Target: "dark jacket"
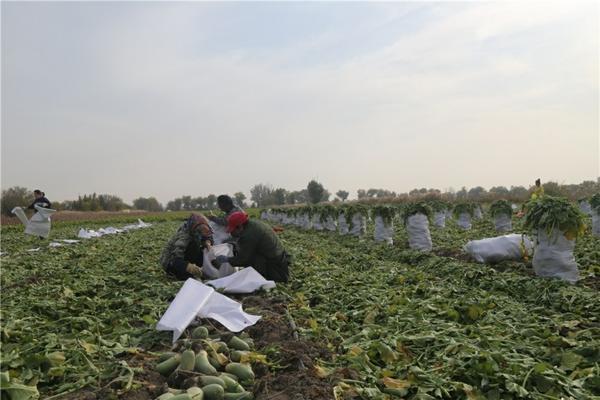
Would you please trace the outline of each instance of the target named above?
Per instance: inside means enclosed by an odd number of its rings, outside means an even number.
[[[240,207],[236,205],[234,205],[234,207],[228,213],[224,213],[224,215],[220,217],[214,216],[207,217],[211,220],[211,221],[219,225],[223,226],[227,226],[227,220],[230,215],[235,212],[242,211],[244,210]]]
[[[26,208],[29,209],[33,209],[36,213],[35,205],[38,205],[39,207],[46,208],[51,208],[51,204],[49,200],[44,196],[39,198],[35,199],[31,205]]]
[[[181,225],[169,241],[163,251],[160,260],[161,264],[166,271],[174,275],[179,279],[186,279],[192,276],[186,272],[187,263],[193,263],[200,267],[203,265],[203,252],[206,242],[213,243],[212,232],[207,219],[202,215],[198,214],[194,214]]]
[[[271,227],[261,221],[255,220],[249,220],[244,229],[238,238],[237,244],[238,254],[228,259],[232,266],[251,266],[267,279],[273,280],[277,282],[287,282],[289,278],[289,270],[290,258],[283,247],[281,242]]]

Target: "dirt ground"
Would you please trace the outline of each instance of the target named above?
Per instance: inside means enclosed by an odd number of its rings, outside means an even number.
[[[238,297],[235,299],[243,303],[244,310],[262,315],[261,320],[246,331],[254,341],[257,353],[276,352],[278,368],[272,371],[265,364],[254,364],[253,368],[256,378],[253,390],[256,400],[333,400],[333,388],[338,380],[343,378],[359,379],[355,372],[348,370],[338,371],[325,378],[318,377],[315,371],[315,360],[319,359],[327,361],[333,355],[319,342],[294,338],[294,331],[286,314],[286,306],[282,299],[257,296]],[[58,398],[65,400],[98,400],[102,399],[153,400],[166,390],[166,379],[154,371],[156,360],[154,356],[142,352],[126,360],[131,367],[141,367],[143,371],[135,373],[134,380],[137,388],[123,393],[119,393],[120,382],[106,382],[102,388],[97,390],[81,390]],[[207,320],[205,325],[212,326],[211,331],[225,332],[217,322]]]

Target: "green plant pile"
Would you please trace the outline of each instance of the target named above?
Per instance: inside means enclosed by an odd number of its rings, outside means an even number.
[[[403,210],[402,216],[405,224],[410,216],[418,214],[422,214],[426,216],[430,221],[433,214],[433,210],[427,203],[422,201],[423,202],[418,202],[406,204]]]
[[[527,202],[525,207],[526,211],[525,215],[524,228],[533,233],[543,229],[550,236],[556,228],[563,233],[568,240],[574,239],[583,234],[585,230],[585,215],[573,204],[564,198],[548,196],[541,196]]]
[[[462,202],[456,204],[453,209],[453,217],[458,218],[461,214],[465,213],[471,216],[472,218],[474,215],[475,209],[475,205],[474,203],[466,202]]]
[[[496,217],[503,214],[507,215],[508,217],[512,216],[512,209],[511,205],[508,201],[504,200],[497,200],[491,204],[490,209],[489,211],[491,216],[495,218]]]
[[[396,214],[396,209],[388,205],[377,205],[372,208],[372,212],[374,217],[377,216],[381,217],[384,223],[384,224],[389,225],[392,223],[394,218]]]

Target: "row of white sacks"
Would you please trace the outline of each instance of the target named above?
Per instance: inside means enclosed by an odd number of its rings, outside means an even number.
[[[496,237],[470,241],[464,246],[464,250],[476,261],[482,263],[495,263],[503,261],[519,261],[533,256],[532,262],[535,273],[540,276],[560,278],[571,283],[579,281],[579,274],[578,267],[573,254],[575,244],[575,240],[569,240],[560,232],[556,230],[549,235],[541,229],[534,239],[522,234],[512,234]],[[294,217],[281,213],[276,214],[264,211],[260,217],[272,222],[294,225],[306,229],[325,230],[358,236],[366,234],[367,217],[356,213],[352,218],[352,226],[349,228],[345,217],[342,213],[337,220],[337,230],[335,218],[329,216],[323,224],[320,215],[314,215],[311,219],[308,214],[301,214]],[[410,249],[429,252],[432,248],[432,244],[428,218],[422,214],[416,214],[408,217],[406,224]],[[387,223],[379,216],[375,216],[375,240],[393,244],[394,225],[392,221]],[[510,216],[501,215],[496,218],[496,229],[502,232],[512,229]],[[470,214],[460,214],[457,221],[458,225],[465,229],[471,229],[471,219]],[[441,228],[445,227],[445,221],[449,214],[441,212],[434,214],[434,225]]]
[[[311,216],[307,213],[292,215],[264,210],[261,215],[261,219],[286,225],[293,225],[307,230],[312,229],[319,231],[326,231],[337,232],[342,235],[362,236],[366,235],[367,217],[359,213],[353,214],[349,225],[345,214],[341,213],[337,218],[330,216],[322,218],[320,214],[315,214]],[[431,251],[431,239],[429,233],[429,222],[426,216],[422,214],[414,214],[407,219],[406,228],[409,235],[409,243],[412,249]],[[375,225],[374,234],[375,241],[393,244],[394,226],[393,220],[386,220],[380,216],[375,216],[373,220]],[[509,232],[512,228],[511,217],[507,215],[501,215],[495,218],[496,228],[499,232]],[[451,217],[450,211],[434,212],[433,225],[439,228],[445,228],[446,220]],[[471,214],[461,213],[457,220],[457,225],[463,229],[472,229]],[[478,219],[482,218],[481,210],[476,207],[473,218]]]

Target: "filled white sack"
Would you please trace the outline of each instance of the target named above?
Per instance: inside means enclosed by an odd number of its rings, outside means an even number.
[[[530,256],[533,252],[533,242],[529,237],[519,234],[509,234],[509,235],[470,241],[464,246],[464,250],[477,262],[482,263],[495,263],[503,261],[518,261],[524,259],[525,255]]]

